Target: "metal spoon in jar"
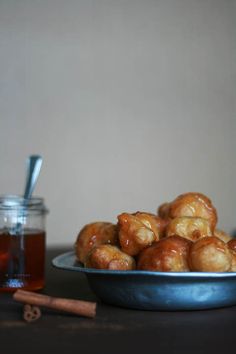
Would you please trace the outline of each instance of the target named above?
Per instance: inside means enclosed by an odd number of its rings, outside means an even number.
[[[19,238],[18,241],[19,241],[18,245],[15,249],[15,262],[10,262],[8,266],[8,272],[11,274],[18,274],[24,277],[25,270],[24,253],[25,252],[24,241],[23,222],[27,205],[31,197],[37,181],[41,167],[42,163],[42,157],[38,155],[30,155],[27,160],[27,174],[25,188],[23,196],[23,202],[22,209],[20,212],[20,220],[22,221],[17,222],[16,226],[12,232],[12,234]],[[19,283],[20,285],[20,278]]]
[[[27,207],[27,205],[31,197],[37,181],[41,167],[42,163],[42,157],[38,155],[32,155],[28,157],[27,162],[27,174],[25,187],[23,197],[23,207]],[[17,234],[21,234],[22,232],[22,223],[18,222],[16,225],[15,233]],[[20,217],[24,216],[24,209]]]
[[[36,184],[38,178],[42,163],[42,157],[38,155],[31,155],[27,160],[27,176],[24,194],[23,196],[26,204],[27,204],[27,202],[30,198],[32,194]]]

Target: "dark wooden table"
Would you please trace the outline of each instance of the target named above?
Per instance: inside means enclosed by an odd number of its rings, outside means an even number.
[[[236,307],[231,307],[211,310],[178,312],[167,312],[131,310],[107,305],[100,302],[91,291],[84,275],[74,272],[59,270],[51,266],[51,260],[57,255],[71,250],[70,249],[49,249],[47,253],[46,286],[42,293],[54,296],[79,299],[98,302],[96,319],[90,319],[49,310],[42,308],[42,317],[34,323],[27,323],[22,320],[22,311],[23,305],[13,301],[12,294],[0,293],[0,354],[17,353],[78,353],[82,354],[93,353],[109,354],[140,353],[146,353],[150,351],[157,354],[164,353],[186,353],[190,354],[201,353],[224,353],[228,354],[235,353],[236,313]]]

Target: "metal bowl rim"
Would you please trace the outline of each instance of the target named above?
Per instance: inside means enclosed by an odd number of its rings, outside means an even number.
[[[106,270],[102,269],[86,268],[81,265],[73,265],[76,261],[75,251],[68,251],[70,252],[63,253],[55,257],[52,261],[52,265],[57,268],[65,270],[68,270],[80,272],[87,274],[105,275],[124,276],[128,276],[126,275],[133,276],[154,276],[164,278],[162,277],[181,278],[210,278],[208,279],[217,278],[228,278],[232,277],[236,278],[236,272],[158,272],[154,271],[134,270]],[[73,259],[73,264],[71,261],[71,265],[65,264],[65,259]]]

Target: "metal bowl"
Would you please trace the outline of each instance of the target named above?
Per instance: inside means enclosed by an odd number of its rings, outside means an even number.
[[[60,269],[81,272],[86,275],[90,286],[93,292],[103,301],[110,304],[130,308],[144,310],[163,310],[167,311],[188,310],[195,310],[215,308],[231,306],[236,304],[236,273],[184,272],[164,272],[142,271],[135,270],[131,271],[101,270],[83,267],[76,259],[74,252],[68,252],[58,256],[52,260],[52,265]]]

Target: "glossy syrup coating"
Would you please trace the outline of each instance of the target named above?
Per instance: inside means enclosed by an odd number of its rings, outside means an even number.
[[[116,246],[105,244],[107,245],[101,245],[96,247],[91,251],[86,260],[85,266],[89,268],[103,269],[118,270],[132,270],[136,268],[136,264],[134,258],[128,255],[123,252]]]
[[[189,255],[189,266],[192,271],[207,272],[225,272],[230,271],[232,258],[230,252],[226,243],[218,238],[214,236],[205,237],[200,239],[191,245]]]
[[[232,259],[230,271],[232,272],[236,272],[236,239],[234,238],[233,238],[227,242],[228,247],[232,257]]]
[[[186,193],[180,195],[170,203],[165,203],[159,206],[158,210],[158,214],[161,218],[168,219],[173,219],[177,217],[182,217],[186,216],[193,217],[199,217],[208,220],[210,224],[212,232],[214,231],[217,221],[217,212],[211,201],[208,197],[201,193],[190,192]]]
[[[154,242],[159,240],[160,236],[161,228],[161,224],[160,219],[155,215],[148,213],[141,212],[137,212],[133,214],[125,213],[118,215],[119,236],[119,240],[122,251],[129,255],[133,256],[137,255],[140,251],[150,245]]]
[[[189,271],[188,260],[188,254],[191,241],[188,240],[179,236],[169,236],[171,237],[161,239],[160,241],[156,242],[151,246],[143,250],[138,257],[137,265],[137,269],[142,270],[156,271],[165,272],[184,272]]]
[[[173,219],[169,222],[169,223],[166,229],[166,235],[167,237],[171,236],[176,235],[183,237],[192,241],[195,241],[200,238],[206,236],[212,236],[212,233],[210,225],[208,220],[202,218],[192,217],[178,217]]]
[[[118,244],[118,236],[117,225],[107,222],[94,222],[84,226],[81,230],[78,235],[74,246],[75,250],[76,257],[80,262],[85,263],[87,256],[92,249],[97,246],[101,244],[110,244],[114,245]]]

